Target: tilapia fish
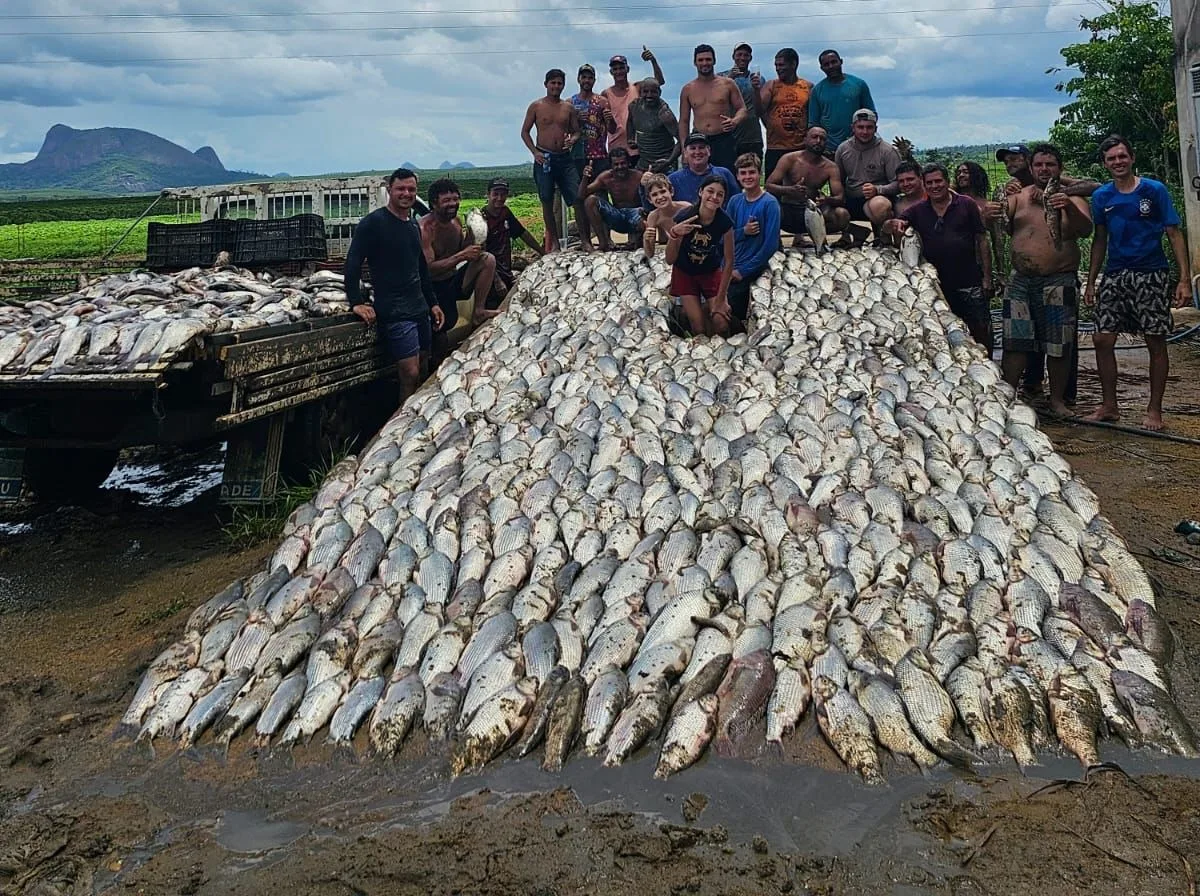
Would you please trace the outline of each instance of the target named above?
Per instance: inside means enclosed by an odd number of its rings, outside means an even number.
[[[1057,250],[1061,250],[1063,241],[1062,236],[1063,225],[1062,216],[1062,211],[1052,206],[1050,202],[1050,197],[1063,191],[1060,181],[1058,177],[1052,177],[1042,191],[1041,201],[1047,226],[1052,242]]]
[[[325,270],[309,277],[280,278],[227,266],[207,270],[193,268],[174,274],[151,274],[144,271],[81,280],[78,290],[61,296],[0,309],[0,373],[40,371],[42,377],[127,370],[158,365],[184,356],[209,334],[285,323],[348,312],[342,276]]]
[[[653,749],[658,777],[680,773],[714,749],[721,757],[783,748],[807,720],[864,779],[880,781],[880,747],[928,768],[943,759],[966,766],[974,757],[956,738],[964,730],[979,751],[999,746],[1025,767],[1058,745],[1092,765],[1107,734],[1188,755],[1196,738],[1169,690],[1174,637],[1155,607],[1152,583],[1100,507],[950,308],[910,237],[904,248],[778,252],[753,284],[745,334],[685,339],[671,334],[670,270],[658,255],[557,253],[526,268],[512,288],[511,308],[462,345],[383,427],[361,454],[340,460],[309,502],[294,511],[266,568],[199,603],[179,641],[150,663],[120,730],[193,741],[211,726],[223,745],[245,730],[301,749],[319,732],[346,751],[365,725],[372,753],[393,757],[410,738],[448,754],[455,773],[484,767],[511,746],[558,772],[577,746],[612,766]],[[6,369],[64,369],[142,359],[235,323],[323,305],[341,284],[328,272],[295,283],[225,271],[124,277],[72,298],[75,323],[55,301],[0,311],[0,356]],[[196,336],[172,289],[206,307]]]

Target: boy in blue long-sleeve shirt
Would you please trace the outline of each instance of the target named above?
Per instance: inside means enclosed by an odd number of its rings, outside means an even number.
[[[745,324],[749,309],[751,284],[766,270],[769,258],[780,249],[781,211],[777,198],[762,190],[758,158],[752,153],[745,153],[736,160],[736,177],[743,191],[730,199],[726,210],[734,225],[735,252],[734,270],[728,292],[728,301],[734,320],[729,322],[731,331],[735,332]],[[714,312],[714,320],[720,330],[719,312]]]

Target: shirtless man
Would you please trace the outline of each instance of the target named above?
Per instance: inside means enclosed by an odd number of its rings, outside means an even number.
[[[1045,354],[1050,383],[1049,409],[1060,416],[1070,413],[1064,399],[1075,345],[1079,292],[1077,272],[1081,258],[1077,240],[1092,233],[1092,221],[1086,200],[1059,192],[1050,196],[1048,204],[1059,213],[1062,226],[1061,248],[1056,248],[1050,235],[1042,192],[1051,179],[1061,175],[1061,155],[1053,145],[1043,144],[1033,148],[1031,169],[1034,183],[1005,198],[1011,243],[1012,273],[1006,289],[1003,306],[1003,351],[1002,368],[1005,379],[1015,388],[1019,386],[1030,353]],[[1003,209],[1000,202],[988,203],[988,216],[995,219]]]
[[[545,229],[544,248],[548,253],[559,249],[554,211],[554,194],[557,187],[566,205],[575,205],[580,185],[579,173],[571,156],[571,149],[578,137],[580,130],[578,117],[572,104],[561,99],[566,77],[562,69],[551,69],[545,75],[546,96],[531,103],[527,110],[521,133],[522,140],[533,156],[533,175],[542,209]],[[535,125],[537,130],[536,144],[531,134]]]
[[[731,170],[737,158],[736,130],[749,114],[738,86],[731,79],[714,75],[715,52],[710,45],[702,44],[694,49],[694,62],[698,77],[684,85],[680,95],[679,132],[680,144],[685,145],[690,134],[696,132],[706,135],[711,151],[711,162],[715,166]]]
[[[458,302],[469,296],[473,298],[472,323],[476,326],[499,314],[499,310],[488,310],[486,305],[495,275],[495,257],[474,243],[470,231],[463,228],[457,217],[462,194],[456,183],[448,178],[440,178],[430,186],[428,198],[431,213],[423,217],[419,224],[423,254],[431,277],[436,304],[440,307],[445,323],[433,336],[433,367],[437,366],[449,351],[448,335],[459,319]]]
[[[1009,178],[1003,185],[1004,193],[1009,196],[1015,195],[1025,188],[1035,184],[1035,178],[1030,164],[1031,156],[1029,148],[1023,144],[1014,144],[996,150],[995,158],[1004,165]],[[1045,371],[1045,359],[1040,353],[1027,354],[1023,390],[1027,397],[1041,396]],[[1062,173],[1060,183],[1067,195],[1087,198],[1091,196],[1100,185],[1097,181],[1072,177]],[[1076,343],[1072,348],[1070,371],[1065,394],[1066,403],[1074,405],[1077,391],[1078,348]],[[992,239],[999,244],[994,246],[997,257],[1004,257],[1004,245],[997,232]],[[1003,273],[1006,269],[997,268]]]
[[[603,172],[591,183],[584,186],[582,194],[587,215],[596,234],[602,251],[611,251],[613,247],[610,229],[628,235],[630,245],[635,247],[640,244],[644,223],[642,217],[639,190],[641,177],[631,166],[628,151],[619,147],[611,150],[609,156],[609,168]],[[590,244],[584,243],[582,247],[585,252],[591,251]]]
[[[836,164],[824,155],[827,138],[826,129],[815,125],[807,129],[802,149],[782,156],[774,170],[769,173],[765,189],[781,202],[782,229],[793,234],[805,234],[804,212],[806,200],[811,197],[821,210],[828,231],[846,234],[850,219],[848,211],[844,207],[844,193],[840,172]],[[828,197],[820,193],[827,183],[829,187]]]

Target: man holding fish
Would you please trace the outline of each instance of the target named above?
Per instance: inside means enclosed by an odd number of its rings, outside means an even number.
[[[1031,355],[1045,354],[1050,383],[1050,412],[1062,416],[1070,413],[1065,398],[1075,349],[1079,292],[1077,273],[1080,259],[1078,239],[1089,235],[1093,227],[1086,200],[1054,188],[1060,183],[1062,167],[1060,150],[1048,143],[1033,147],[1030,169],[1034,182],[1021,190],[987,206],[988,220],[1006,220],[1011,239],[1011,273],[1003,302],[1003,374],[1012,387],[1018,388]]]

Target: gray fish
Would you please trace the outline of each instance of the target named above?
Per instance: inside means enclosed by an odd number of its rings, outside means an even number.
[[[677,707],[670,720],[664,738],[654,777],[661,780],[694,764],[704,752],[716,732],[719,700],[715,694],[708,693]]]
[[[560,691],[571,676],[570,671],[562,666],[556,666],[543,679],[539,679],[538,692],[529,719],[514,752],[518,758],[528,755],[542,740],[550,723],[555,701]]]
[[[542,766],[544,770],[551,772],[559,772],[578,735],[588,694],[587,683],[577,674],[573,674],[563,686],[553,704],[547,726],[545,737],[546,744]]]
[[[1195,735],[1190,725],[1167,692],[1133,672],[1115,669],[1112,673],[1112,682],[1118,697],[1132,716],[1145,742],[1188,758],[1200,756]]]
[[[758,719],[763,712],[775,684],[775,672],[772,660],[767,650],[759,650],[733,660],[717,692],[720,703],[716,749],[719,754],[725,756],[734,756],[747,731]]]
[[[248,674],[244,672],[221,680],[206,694],[197,700],[179,727],[180,746],[185,748],[195,743],[204,732],[231,708],[239,692],[247,680]]]

